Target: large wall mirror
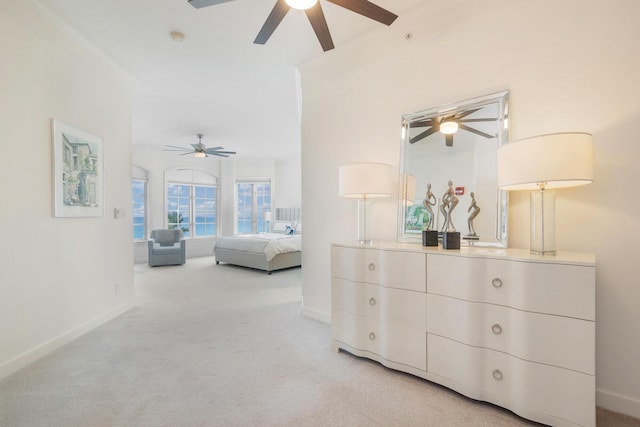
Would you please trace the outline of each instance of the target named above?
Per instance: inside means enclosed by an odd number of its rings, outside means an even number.
[[[467,245],[507,247],[507,193],[498,189],[497,178],[496,151],[500,145],[508,142],[508,90],[452,104],[436,107],[402,116],[402,139],[399,186],[400,206],[398,232],[398,240],[405,242],[421,242],[423,229],[442,230],[445,225],[447,206],[441,210],[445,193],[454,194],[450,217],[450,221],[461,236],[461,245]]]

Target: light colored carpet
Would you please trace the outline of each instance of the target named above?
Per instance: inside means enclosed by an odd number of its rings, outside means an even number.
[[[532,424],[503,409],[471,400],[424,380],[388,369],[374,362],[330,350],[330,325],[300,316],[300,268],[276,272],[270,276],[263,272],[225,265],[216,266],[212,257],[189,259],[185,266],[149,268],[145,265],[135,265],[135,284],[139,306],[0,382],[0,427],[30,426],[337,426],[519,426]],[[640,426],[639,420],[598,409],[598,426]]]

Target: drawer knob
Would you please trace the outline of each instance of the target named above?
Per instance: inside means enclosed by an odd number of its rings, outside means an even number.
[[[376,304],[376,302],[375,297],[374,299],[373,297],[369,299],[369,303],[371,306],[375,306]]]
[[[491,329],[492,329],[492,332],[497,335],[502,333],[502,329],[500,324],[494,324]]]
[[[495,288],[499,288],[502,287],[503,284],[501,279],[499,278],[495,278],[492,280],[492,284]]]
[[[374,332],[370,332],[369,337],[369,338],[371,341],[375,340],[376,336]]]
[[[495,369],[492,373],[492,375],[494,379],[499,381],[503,379],[503,375],[501,371],[499,369]]]
[[[374,263],[370,263],[368,266],[369,271],[373,272],[374,270],[375,272],[376,267]]]

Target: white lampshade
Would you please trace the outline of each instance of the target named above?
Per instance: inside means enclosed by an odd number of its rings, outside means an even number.
[[[272,213],[269,211],[265,212],[264,213],[264,220],[267,221],[271,221],[272,217]]]
[[[558,133],[524,139],[503,145],[497,151],[498,185],[501,189],[510,190],[533,190],[538,189],[540,183],[547,189],[552,189],[585,185],[593,182],[593,160],[592,135],[585,133]]]
[[[358,163],[340,166],[339,171],[339,194],[341,197],[362,198],[386,197],[391,195],[392,184],[391,175],[391,166],[387,164],[377,163]]]
[[[285,0],[286,3],[291,7],[295,9],[302,9],[302,10],[311,8],[312,7],[316,4],[318,0]]]

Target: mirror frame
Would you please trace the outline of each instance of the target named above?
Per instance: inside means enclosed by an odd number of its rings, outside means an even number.
[[[404,177],[411,172],[406,170],[410,135],[410,125],[413,121],[429,119],[445,114],[449,115],[492,104],[498,103],[498,132],[496,138],[496,150],[502,145],[508,143],[509,119],[509,90],[503,91],[458,102],[431,108],[408,114],[402,115],[402,131],[398,188],[398,199],[399,203],[397,241],[402,242],[422,242],[422,233],[407,232],[406,227],[407,200],[402,195],[406,193],[406,181]],[[497,188],[497,169],[496,172],[496,182],[497,202],[495,208],[495,236],[490,240],[467,240],[461,239],[461,246],[473,246],[506,248],[508,243],[508,192]],[[448,178],[443,176],[443,182],[447,182]]]

